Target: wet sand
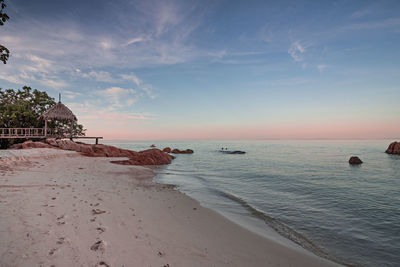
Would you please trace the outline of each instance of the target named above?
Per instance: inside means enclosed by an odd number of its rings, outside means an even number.
[[[212,210],[200,206],[198,202],[175,190],[171,186],[152,183],[155,174],[152,169],[146,167],[118,165],[109,162],[117,158],[91,158],[82,156],[75,152],[52,149],[29,149],[16,151],[0,151],[0,266],[210,266],[338,266],[333,263],[318,257],[299,247],[285,245],[255,234],[226,219]]]

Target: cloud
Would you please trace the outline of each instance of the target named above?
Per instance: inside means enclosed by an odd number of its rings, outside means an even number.
[[[74,99],[78,96],[80,96],[83,94],[79,92],[69,91],[70,90],[65,90],[61,92],[64,94],[62,95],[69,99]]]
[[[136,37],[131,39],[130,39],[124,44],[122,45],[124,46],[128,46],[132,44],[139,43],[147,40],[147,38],[140,37]]]
[[[296,41],[292,43],[288,50],[288,52],[293,59],[298,62],[303,61],[304,59],[304,53],[306,52],[306,48],[299,42],[301,41]]]
[[[88,129],[88,135],[92,134],[97,135],[103,135],[103,133],[108,132],[112,135],[119,134],[117,133],[125,130],[135,124],[147,121],[151,121],[156,119],[153,114],[144,112],[135,112],[123,110],[115,110],[111,109],[107,106],[100,106],[97,101],[86,101],[83,103],[70,102],[65,104],[74,112],[80,123],[84,125],[84,127]]]
[[[61,67],[53,61],[30,53],[25,54],[21,54],[17,52],[12,54],[11,62],[8,62],[8,64],[2,67],[0,74],[0,79],[13,83],[20,85],[25,85],[34,83],[38,84],[43,85],[48,88],[58,89],[63,88],[69,85],[65,80],[60,77],[59,73],[63,71],[63,68]]]
[[[136,102],[137,102],[140,97],[140,96],[136,94],[136,90],[132,89],[126,89],[119,87],[111,87],[104,90],[99,91],[98,94],[99,96],[103,97],[103,101],[107,103],[108,106],[112,109],[125,108],[131,106]]]
[[[0,73],[0,79],[13,83],[22,85],[24,84],[24,80],[23,79],[22,80],[20,75],[5,75]]]
[[[139,86],[143,83],[142,82],[135,74],[131,73],[129,74],[120,74],[119,76],[124,80],[132,81],[133,82],[138,86]]]
[[[112,78],[112,76],[109,72],[103,71],[91,71],[87,73],[85,73],[80,70],[76,72],[82,77],[92,79],[99,82],[115,82],[116,80]]]

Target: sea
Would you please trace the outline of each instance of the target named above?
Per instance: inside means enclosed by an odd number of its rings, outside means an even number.
[[[258,234],[273,237],[278,235],[289,242],[293,242],[318,255],[348,266],[400,266],[400,156],[386,154],[385,150],[393,140],[278,140],[252,141],[220,141],[104,141],[104,143],[137,151],[148,149],[152,144],[161,149],[165,147],[194,150],[194,154],[178,154],[171,164],[157,168],[156,182],[176,185],[176,189],[199,201],[204,207],[211,208],[229,219]],[[356,167],[349,165],[348,161],[351,156],[359,156],[364,163]],[[222,148],[232,151],[238,150],[247,152],[244,154],[229,154],[221,152]]]

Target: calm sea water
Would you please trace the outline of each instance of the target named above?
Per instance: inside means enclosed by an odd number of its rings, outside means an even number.
[[[342,263],[365,266],[400,266],[400,157],[383,153],[392,140],[346,141],[251,141],[247,142],[203,141],[174,141],[142,142],[114,141],[104,142],[120,147],[136,150],[148,149],[150,144],[155,143],[159,149],[168,146],[182,149],[191,148],[196,152],[191,155],[178,155],[173,163],[158,170],[157,181],[177,185],[179,190],[198,200],[204,206],[209,207],[252,230],[265,235],[264,230],[272,228],[286,237],[319,255],[328,257]],[[353,167],[348,164],[348,158],[353,155],[359,156],[364,162],[361,166]],[[248,152],[244,155],[220,153],[221,147],[226,147],[230,150],[242,150]]]

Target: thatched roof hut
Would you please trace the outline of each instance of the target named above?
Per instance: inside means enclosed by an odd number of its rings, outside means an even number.
[[[41,115],[39,116],[38,120],[44,119],[43,120],[45,121],[45,125],[44,132],[46,137],[48,133],[47,122],[56,120],[60,121],[67,120],[71,122],[70,129],[70,135],[72,138],[73,132],[73,127],[77,119],[70,109],[63,104],[61,102],[61,93],[59,96],[59,102],[53,106],[48,110]]]
[[[62,120],[77,121],[77,119],[70,109],[60,102],[58,102],[58,103],[42,114],[38,119],[44,119],[45,121],[50,120]]]

